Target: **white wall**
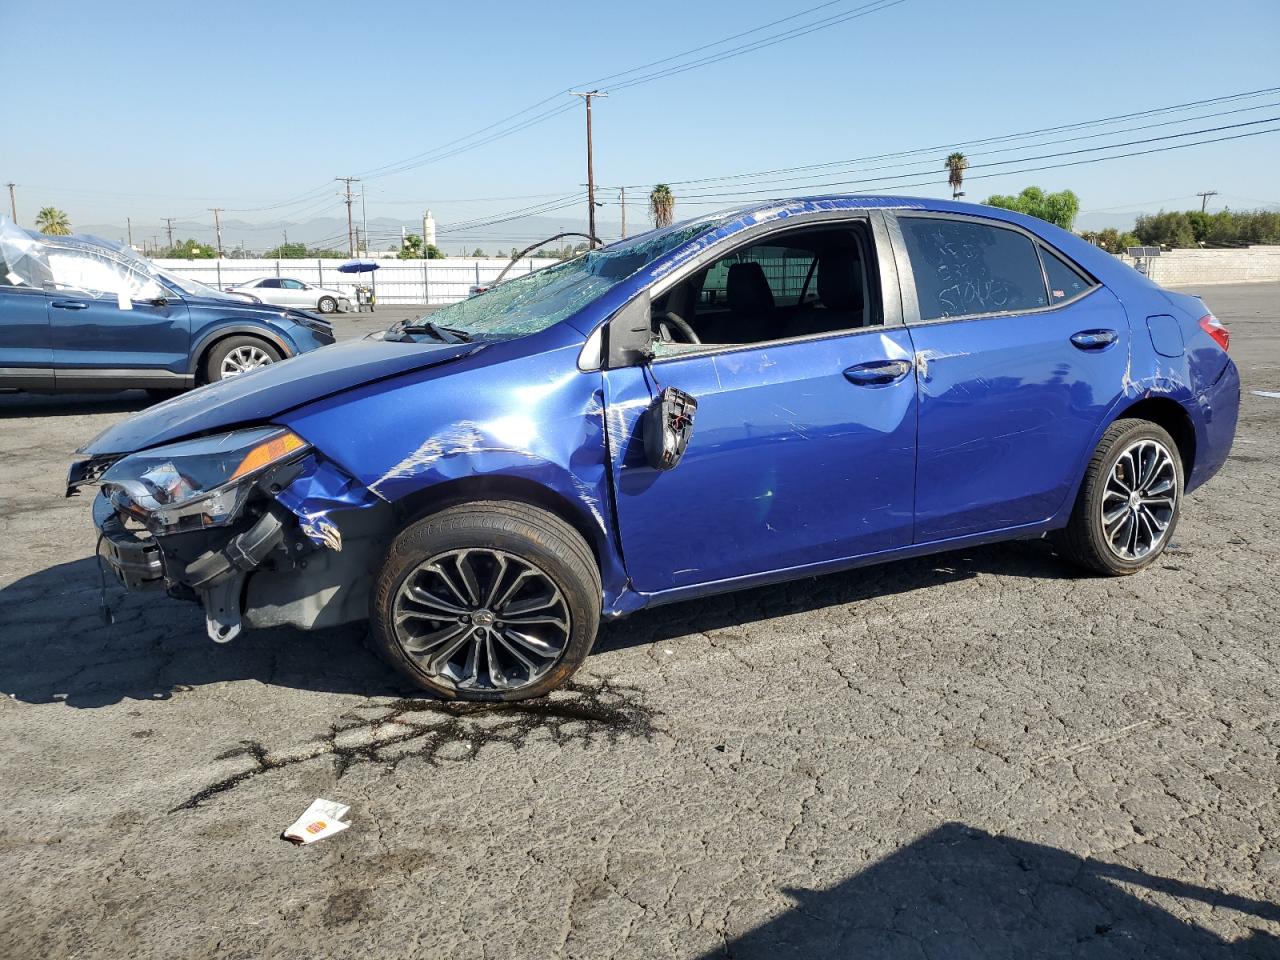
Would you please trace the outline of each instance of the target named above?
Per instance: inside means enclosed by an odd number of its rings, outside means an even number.
[[[450,303],[466,298],[472,285],[491,283],[508,263],[506,259],[449,258],[437,260],[381,260],[380,269],[371,274],[342,274],[336,269],[344,260],[201,260],[157,259],[155,263],[179,275],[197,280],[220,289],[263,276],[287,277],[345,292],[355,301],[355,289],[357,285],[375,286],[378,302],[388,304]],[[523,259],[507,272],[508,279],[557,262],[550,259]]]
[[[1158,283],[1165,286],[1252,282],[1280,281],[1280,244],[1233,249],[1181,249],[1165,252],[1151,261],[1150,277]],[[1123,255],[1119,258],[1133,266],[1133,259]]]

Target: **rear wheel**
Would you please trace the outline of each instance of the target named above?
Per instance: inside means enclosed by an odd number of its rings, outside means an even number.
[[[233,336],[217,343],[210,352],[205,363],[205,380],[211,383],[230,378],[271,363],[277,362],[282,358],[279,350],[261,338],[250,336]]]
[[[1123,419],[1113,424],[1102,437],[1088,466],[1069,524],[1057,539],[1063,553],[1075,563],[1094,572],[1114,576],[1132,574],[1150,565],[1164,550],[1172,536],[1179,514],[1184,482],[1183,467],[1175,442],[1162,427],[1145,420]]]
[[[336,312],[338,305],[336,299],[330,296],[324,296],[319,299],[318,304],[318,311],[324,314],[330,314]]]
[[[457,505],[412,524],[396,538],[378,575],[371,601],[371,628],[374,647],[398,671],[419,686],[449,699],[508,701],[541,696],[564,683],[584,661],[594,642],[602,607],[599,573],[589,547],[577,531],[557,516],[523,503],[489,501]]]

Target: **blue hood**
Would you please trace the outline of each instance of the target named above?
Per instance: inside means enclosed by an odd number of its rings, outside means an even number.
[[[199,434],[266,421],[286,411],[360,385],[443,363],[480,349],[475,343],[448,344],[399,342],[382,340],[354,340],[312,351],[227,380],[205,386],[149,408],[99,434],[77,452],[91,455],[127,453]]]

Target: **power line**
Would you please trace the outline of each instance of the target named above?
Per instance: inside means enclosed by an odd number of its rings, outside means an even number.
[[[888,153],[742,173],[721,175],[683,180],[665,180],[671,187],[731,180],[740,180],[810,170],[828,169],[854,163],[869,162],[926,154],[932,154],[1074,130],[1194,109],[1198,107],[1266,96],[1280,92],[1280,86],[1261,89],[1089,120],[1057,125],[973,140],[939,144]],[[642,190],[643,184],[627,185]]]
[[[361,175],[367,179],[374,179],[402,172],[445,159],[506,137],[566,112],[570,107],[557,106],[537,113],[506,129],[508,123],[557,100],[566,90],[547,97],[501,120],[428,151],[364,171]],[[857,8],[753,41],[686,64],[677,65],[632,78],[617,85],[614,89],[624,89],[739,56],[899,5],[908,0],[873,0]],[[843,0],[831,0],[794,15],[693,48],[652,63],[620,72],[581,87],[597,87],[600,82],[623,77],[663,63],[675,61],[710,48],[800,17]],[[494,132],[473,143],[465,142],[490,132]]]
[[[1115,160],[1162,153],[1199,146],[1245,139],[1280,131],[1278,127],[1181,144],[1174,144],[1109,156],[1089,158],[1006,171],[978,174],[965,179],[981,179],[1022,174],[1091,164]],[[937,185],[937,177],[931,179],[877,188],[879,192],[895,192],[916,187]],[[692,205],[723,205],[723,200],[696,199],[683,201]],[[720,197],[738,196],[731,194],[724,194]]]
[[[1044,147],[1093,139],[1118,136],[1123,134],[1234,115],[1261,109],[1280,107],[1280,101],[1173,120],[1069,137],[1006,146],[972,153],[970,157],[980,157],[1020,150]],[[856,167],[831,171],[846,173],[868,173],[907,167],[924,167],[917,172],[936,170],[936,165],[932,159],[928,161],[914,160],[868,167]],[[751,186],[757,184],[775,184],[808,180],[808,174],[788,178],[737,181],[734,186]]]
[[[1218,132],[1280,121],[1280,115],[1267,118],[1155,137],[1090,147],[970,165],[969,170],[1030,162],[1159,142],[1185,137]],[[797,185],[795,189],[819,189],[871,184],[911,178],[926,171],[917,171],[912,173],[866,178],[804,183]],[[722,193],[694,193],[689,197],[743,197],[769,194],[776,196],[776,186],[762,189],[740,190]],[[973,175],[966,172],[966,179],[974,179]],[[926,184],[934,181],[928,180],[921,182]]]

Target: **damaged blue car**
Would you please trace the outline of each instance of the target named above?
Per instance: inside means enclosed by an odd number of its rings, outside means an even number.
[[[252,626],[324,627],[367,619],[377,649],[410,681],[447,698],[505,701],[543,694],[564,682],[589,654],[600,622],[657,604],[1002,539],[1053,535],[1064,557],[1099,575],[1130,575],[1150,565],[1168,544],[1186,495],[1223,465],[1234,437],[1240,389],[1226,330],[1197,298],[1164,290],[1110,255],[1047,223],[1003,210],[937,200],[844,196],[781,201],[688,221],[589,252],[367,339],[326,347],[196,391],[137,414],[88,442],[71,468],[68,493],[92,486],[100,555],[126,587],[202,603],[211,639],[225,643]]]

